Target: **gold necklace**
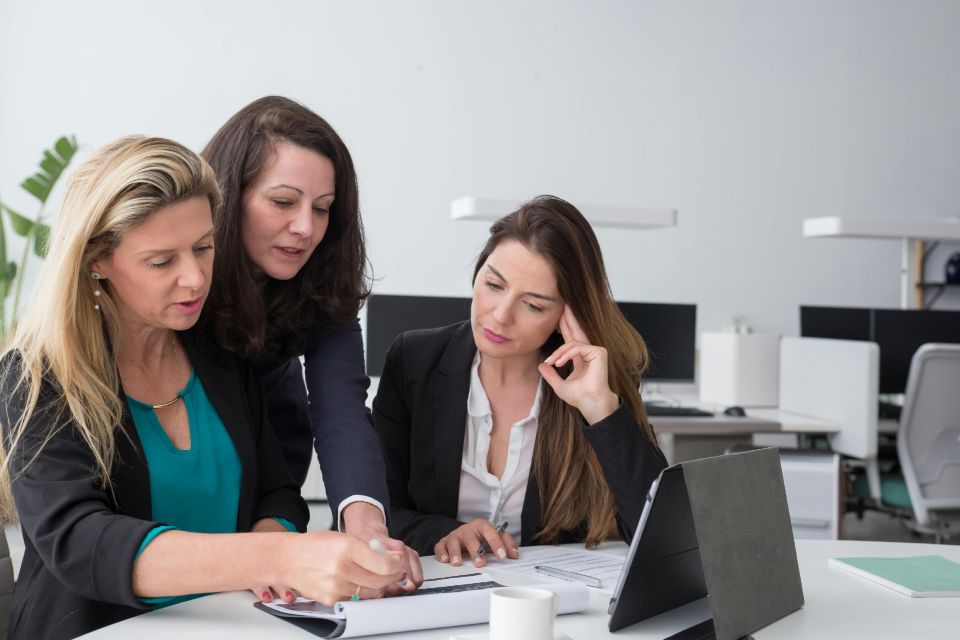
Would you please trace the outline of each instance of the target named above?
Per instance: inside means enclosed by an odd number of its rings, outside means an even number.
[[[178,391],[176,396],[170,401],[150,405],[154,411],[168,407],[183,399],[181,385],[182,378],[178,375]],[[119,358],[136,365],[141,366],[152,361],[162,361],[165,355],[162,351],[159,357],[150,358],[140,361],[138,361],[118,355]],[[176,355],[177,353],[175,342],[175,334],[171,333],[171,348]]]
[[[177,394],[171,401],[151,405],[154,411],[170,406],[174,404],[178,401],[183,399],[182,392],[183,394],[181,382],[182,378],[178,374],[178,382],[177,386],[178,390]],[[176,354],[176,350],[174,346],[174,350]]]
[[[178,392],[176,397],[170,401],[163,403],[150,405],[155,410],[162,409],[172,405],[178,401],[183,399],[182,392]]]

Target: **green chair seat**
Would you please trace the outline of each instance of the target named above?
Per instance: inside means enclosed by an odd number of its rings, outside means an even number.
[[[908,510],[912,510],[912,504],[902,475],[898,473],[881,474],[881,501],[884,506]],[[861,474],[855,478],[852,492],[855,497],[870,498],[869,485],[865,474]]]

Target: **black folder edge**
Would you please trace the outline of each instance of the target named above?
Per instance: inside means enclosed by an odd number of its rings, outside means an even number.
[[[285,614],[267,606],[260,602],[254,602],[253,606],[267,613],[292,624],[316,636],[323,638],[336,638],[341,636],[344,632],[346,628],[346,619],[336,622],[321,618],[313,618],[291,614]]]

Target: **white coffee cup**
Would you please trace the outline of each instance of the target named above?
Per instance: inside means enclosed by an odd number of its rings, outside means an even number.
[[[520,587],[506,587],[493,590],[490,597],[489,640],[553,640],[554,619],[557,613],[558,601],[557,595],[551,591],[543,589]]]

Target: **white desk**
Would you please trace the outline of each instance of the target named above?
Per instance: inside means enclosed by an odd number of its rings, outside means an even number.
[[[801,540],[796,543],[806,604],[802,609],[753,634],[757,640],[848,638],[886,639],[956,637],[960,626],[960,598],[910,598],[841,570],[828,567],[826,559],[836,556],[892,556],[940,554],[960,563],[960,547],[906,543]],[[145,640],[174,638],[178,640],[221,638],[232,640],[308,640],[314,636],[252,607],[254,596],[248,592],[234,592],[210,596],[139,616],[83,636],[91,640]],[[701,600],[613,634],[607,631],[609,593],[592,589],[590,603],[586,612],[558,617],[556,626],[575,640],[590,640],[601,637],[659,640],[709,617],[707,600]],[[485,631],[486,625],[480,625],[368,637],[383,640],[445,640],[452,634]],[[427,577],[473,571],[469,568],[453,569],[435,562],[431,556],[423,560]],[[626,554],[626,546],[621,543],[606,543],[604,552]],[[503,583],[521,583],[516,577],[502,574],[496,577]]]

